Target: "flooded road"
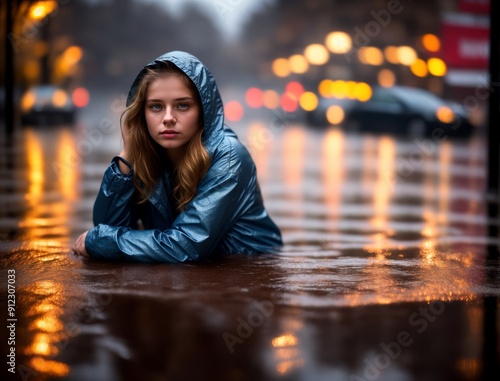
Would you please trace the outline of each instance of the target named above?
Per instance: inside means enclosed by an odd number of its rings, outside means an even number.
[[[8,359],[14,346],[15,375],[10,364],[2,362],[1,379],[26,380],[319,380],[481,380],[499,361],[499,322],[500,268],[497,261],[488,258],[488,247],[499,243],[487,237],[485,197],[486,144],[479,136],[466,141],[413,141],[386,136],[350,135],[338,129],[313,130],[296,123],[278,127],[263,120],[233,127],[254,156],[266,207],[282,231],[285,245],[280,255],[234,256],[197,264],[138,264],[106,263],[80,260],[69,249],[80,233],[92,227],[91,213],[102,175],[113,155],[120,151],[119,127],[103,118],[90,131],[84,126],[24,129],[1,145],[0,225],[1,307],[5,325],[14,324],[2,339],[2,356]],[[15,310],[8,310],[6,295],[12,294],[15,286]]]

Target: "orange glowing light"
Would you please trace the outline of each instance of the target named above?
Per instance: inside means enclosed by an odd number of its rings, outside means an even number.
[[[55,11],[57,7],[58,6],[56,1],[38,1],[30,7],[29,12],[30,17],[34,20],[37,21],[44,19],[45,17]]]
[[[280,98],[277,92],[273,90],[267,90],[263,92],[263,103],[266,108],[271,109],[275,109],[279,106],[280,102]]]
[[[294,346],[298,344],[298,338],[292,334],[291,333],[287,333],[287,334],[282,335],[272,339],[272,346],[275,347],[283,347]]]
[[[329,123],[333,125],[337,125],[341,123],[344,119],[345,115],[344,110],[338,105],[332,105],[327,109],[326,116]]]
[[[52,97],[52,102],[55,107],[61,107],[65,106],[68,100],[68,96],[66,92],[62,90],[59,89],[55,91]]]
[[[36,100],[36,96],[34,92],[32,91],[27,91],[23,96],[21,100],[21,108],[23,111],[27,111],[31,109],[34,105]]]
[[[455,117],[454,113],[450,108],[445,106],[440,106],[436,112],[436,116],[440,122],[448,124],[452,123]]]
[[[82,108],[87,106],[89,102],[90,98],[89,92],[84,88],[83,87],[79,87],[74,90],[72,94],[72,99],[75,106],[79,108]]]
[[[398,48],[395,46],[387,46],[384,50],[384,55],[387,61],[390,63],[394,64],[398,64],[399,63],[398,52]]]
[[[432,34],[427,34],[422,37],[422,44],[427,51],[432,52],[437,52],[439,51],[441,47],[441,43],[439,39],[436,35]]]
[[[286,77],[290,74],[291,70],[290,65],[288,60],[284,58],[278,58],[273,61],[272,66],[272,70],[274,74],[278,77]]]
[[[379,84],[384,87],[391,87],[395,85],[396,80],[394,72],[388,69],[382,69],[378,74],[377,79]]]
[[[79,61],[80,61],[83,55],[83,51],[80,47],[76,46],[70,46],[65,50],[64,55],[64,59],[68,65],[69,66],[73,65]]]
[[[381,50],[379,48],[370,46],[366,46],[359,49],[358,53],[358,57],[361,63],[369,65],[378,66],[382,65],[384,62],[384,57]]]
[[[417,59],[413,64],[411,64],[410,68],[412,72],[415,76],[423,78],[423,77],[427,76],[428,72],[428,70],[427,65],[425,61],[421,59]]]
[[[324,79],[326,80],[322,80],[318,86],[318,91],[322,97],[323,97],[327,98],[332,96],[332,90],[331,92],[333,81],[329,79]]]
[[[309,68],[309,64],[305,57],[301,54],[297,54],[292,56],[289,59],[290,70],[294,73],[301,74],[305,73],[308,69]]]
[[[240,120],[243,116],[244,112],[242,105],[237,101],[231,101],[226,104],[224,109],[225,111],[225,117],[230,121],[236,122]]]

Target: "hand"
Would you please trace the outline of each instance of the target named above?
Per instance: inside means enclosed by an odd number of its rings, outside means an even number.
[[[85,258],[89,258],[89,254],[86,249],[85,244],[85,240],[88,233],[88,231],[85,232],[79,236],[74,245],[72,248],[73,252],[78,256],[81,256]]]

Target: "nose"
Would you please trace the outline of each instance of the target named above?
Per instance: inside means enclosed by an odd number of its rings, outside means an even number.
[[[165,111],[162,122],[165,125],[174,125],[176,122],[175,116],[174,115],[172,111],[173,111],[171,107],[167,107],[165,110]]]

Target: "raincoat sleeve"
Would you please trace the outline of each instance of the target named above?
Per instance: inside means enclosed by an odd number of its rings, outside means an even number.
[[[100,189],[93,208],[93,219],[94,225],[105,224],[116,226],[131,226],[134,222],[134,203],[133,199],[135,190],[132,178],[132,173],[126,174],[122,174],[118,166],[117,157],[115,157],[105,172],[103,178]]]
[[[177,262],[194,261],[207,257],[216,248],[233,224],[244,211],[252,194],[247,189],[254,189],[256,179],[255,172],[255,167],[248,154],[242,158],[233,149],[229,154],[217,160],[210,169],[199,187],[197,195],[188,205],[185,211],[178,216],[169,230],[134,230],[128,227],[113,226],[109,224],[100,224],[89,231],[86,240],[86,246],[91,258],[109,260],[141,262]],[[120,220],[125,220],[126,216],[123,212]]]

